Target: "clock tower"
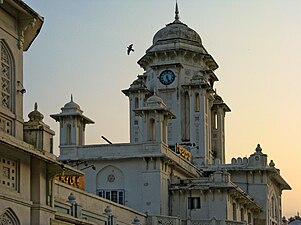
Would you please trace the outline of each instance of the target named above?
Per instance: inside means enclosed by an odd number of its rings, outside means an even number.
[[[192,155],[192,161],[196,166],[201,167],[212,164],[217,160],[224,164],[225,158],[225,137],[224,133],[225,113],[230,111],[229,107],[225,104],[220,96],[215,93],[214,84],[218,79],[214,72],[219,67],[213,58],[206,50],[198,33],[179,20],[179,13],[177,4],[176,3],[175,20],[167,25],[156,33],[154,37],[152,46],[147,49],[145,55],[137,62],[144,70],[143,75],[139,75],[135,85],[132,84],[130,88],[122,91],[130,98],[130,125],[131,143],[142,142],[145,135],[138,127],[143,127],[143,122],[135,112],[140,107],[144,105],[148,97],[154,93],[162,99],[164,103],[170,111],[177,118],[168,121],[168,144],[172,149],[176,144],[180,144],[190,151]],[[139,90],[137,85],[139,82]]]

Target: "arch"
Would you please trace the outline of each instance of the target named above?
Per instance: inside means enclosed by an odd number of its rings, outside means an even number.
[[[123,172],[118,168],[114,166],[110,165],[103,167],[99,172],[98,172],[96,177],[97,181],[97,189],[105,189],[120,188],[124,188],[124,182],[125,184],[124,176]]]
[[[0,75],[0,79],[1,105],[6,108],[10,110],[12,112],[14,112],[14,93],[15,93],[13,84],[15,83],[15,69],[13,55],[10,49],[7,44],[4,40],[0,40],[0,52],[1,50],[0,67],[1,72]]]
[[[190,139],[190,101],[188,92],[186,91],[184,94],[183,104],[182,113],[182,141],[189,141]]]
[[[138,109],[139,107],[139,98],[137,97],[135,97],[134,104],[134,109]]]
[[[16,225],[20,225],[20,222],[17,216],[11,208],[8,208],[4,210],[0,215],[0,224],[5,224]]]
[[[200,112],[200,97],[199,93],[195,93],[195,112]]]
[[[233,216],[233,221],[237,221],[237,207],[236,203],[233,203],[232,206],[232,211],[233,215],[232,218]]]
[[[99,196],[107,199],[120,204],[124,204],[125,200],[124,201],[125,195],[124,197],[125,190],[124,192],[125,186],[125,180],[123,172],[118,168],[114,166],[110,165],[108,165],[99,171],[96,177],[96,181],[97,189],[96,191]]]
[[[150,118],[149,120],[149,124],[148,129],[149,130],[148,135],[148,140],[151,141],[155,141],[156,139],[156,127],[155,120],[154,118]]]
[[[72,125],[69,123],[67,123],[66,126],[66,144],[69,145],[70,145],[72,140],[71,136],[72,130]]]

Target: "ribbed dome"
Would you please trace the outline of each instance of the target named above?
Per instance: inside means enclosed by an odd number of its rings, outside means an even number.
[[[153,39],[153,44],[156,44],[160,42],[164,42],[172,40],[179,39],[184,40],[197,45],[202,45],[202,42],[200,37],[198,33],[192,29],[190,28],[185,24],[176,19],[174,22],[167,25],[156,33]]]
[[[158,96],[154,94],[154,95],[148,98],[146,102],[148,106],[148,104],[153,104],[157,103],[158,104],[162,104],[163,103],[164,104],[163,100]]]
[[[73,109],[76,110],[80,110],[80,107],[77,103],[73,102],[73,98],[71,94],[71,101],[67,103],[66,103],[62,109],[63,110],[69,110]]]
[[[41,114],[38,110],[38,106],[36,102],[34,105],[34,111],[30,112],[28,115],[28,116],[30,120],[31,121],[35,121],[42,122],[43,118],[44,118],[43,114]]]

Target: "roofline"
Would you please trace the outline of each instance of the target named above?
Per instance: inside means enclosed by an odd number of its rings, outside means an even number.
[[[57,160],[56,156],[53,154],[48,152],[42,151],[40,151],[34,148],[34,146],[27,143],[23,141],[21,141],[12,136],[2,133],[0,136],[0,143],[2,143],[30,155],[39,159],[49,164],[55,165],[60,168],[65,175],[84,175],[84,173],[76,169]]]

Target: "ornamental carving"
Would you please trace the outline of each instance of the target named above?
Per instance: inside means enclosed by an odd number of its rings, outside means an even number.
[[[9,208],[8,209],[7,208],[1,216],[0,214],[0,225],[19,225],[20,223],[17,217],[13,211]]]
[[[1,94],[1,102],[3,106],[9,109],[11,109],[11,101],[10,97],[11,93],[11,63],[8,50],[7,49],[3,42],[1,42],[0,49],[1,47],[1,51],[0,70],[0,74]]]

